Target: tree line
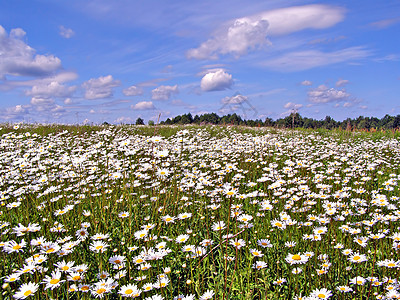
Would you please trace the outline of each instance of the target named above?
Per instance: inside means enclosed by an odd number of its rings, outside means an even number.
[[[320,128],[329,129],[358,130],[368,130],[393,129],[400,128],[400,115],[394,116],[386,115],[380,119],[376,117],[368,117],[360,116],[357,118],[348,118],[342,121],[335,121],[332,117],[328,116],[321,120],[317,120],[312,118],[303,117],[298,113],[293,113],[285,117],[274,120],[271,118],[267,117],[264,121],[260,119],[250,120],[242,119],[242,117],[236,113],[220,116],[215,113],[208,113],[200,115],[196,115],[193,117],[191,113],[186,113],[188,114],[179,115],[173,118],[169,118],[160,122],[160,125],[191,124],[196,124],[200,125],[204,124],[225,125],[240,125],[254,127],[266,127],[289,128],[305,128],[316,129]],[[136,125],[144,125],[144,120],[139,117],[136,121]],[[149,121],[149,125],[154,125],[154,121]]]

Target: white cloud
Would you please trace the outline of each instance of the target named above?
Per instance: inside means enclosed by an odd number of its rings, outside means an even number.
[[[86,89],[85,94],[85,98],[88,99],[97,99],[108,98],[113,96],[113,88],[118,86],[120,85],[120,81],[118,80],[114,80],[111,74],[107,76],[97,78],[93,78],[87,81],[82,84],[82,87]]]
[[[243,95],[239,94],[231,97],[226,97],[221,100],[222,103],[225,104],[240,104],[248,101],[248,97],[247,97]]]
[[[250,18],[260,18],[268,21],[270,25],[268,31],[270,36],[279,35],[285,35],[307,29],[321,29],[328,28],[340,22],[344,19],[345,12],[344,8],[327,5],[315,4],[317,5],[311,5],[299,6],[284,8],[263,12]]]
[[[321,85],[314,89],[310,89],[308,92],[308,99],[310,102],[318,104],[319,103],[328,103],[345,101],[346,102],[352,102],[355,100],[350,98],[352,96],[343,89],[341,90],[330,88],[324,85]]]
[[[54,104],[54,100],[50,98],[36,97],[32,97],[31,101],[30,101],[32,105],[39,106],[47,106],[52,105]]]
[[[201,89],[204,91],[218,91],[227,89],[231,87],[233,83],[232,75],[227,73],[223,70],[217,70],[219,71],[210,72],[205,75],[204,76],[201,80]]]
[[[114,120],[114,123],[121,124],[134,123],[133,119],[129,117],[121,116]]]
[[[136,104],[131,106],[132,109],[137,110],[151,110],[155,109],[155,106],[154,106],[152,101],[141,101],[143,102],[139,102]]]
[[[271,36],[278,35],[285,35],[306,29],[321,29],[330,27],[343,20],[345,12],[343,8],[326,5],[307,5],[303,6],[290,7],[267,11],[251,16],[236,19],[224,25],[215,32],[212,38],[201,44],[198,48],[190,49],[187,53],[187,58],[204,59],[217,59],[220,54],[232,54],[237,57],[246,54],[249,50],[253,50],[261,47],[270,44],[267,35]]]
[[[219,33],[213,38],[201,44],[199,48],[191,49],[187,52],[187,58],[204,59],[214,59],[218,58],[218,54],[233,54],[237,57],[246,54],[248,51],[269,43],[268,39],[266,38],[268,25],[268,22],[264,20],[259,20],[254,22],[250,22],[244,19],[236,19],[233,23],[227,30]]]
[[[47,84],[35,85],[33,86],[31,90],[26,92],[25,94],[29,96],[50,97],[68,97],[76,90],[76,86],[66,87],[68,86],[63,85],[56,81],[54,81]]]
[[[72,29],[68,28],[65,27],[61,25],[59,28],[60,30],[59,32],[61,36],[68,39],[72,37],[75,33]]]
[[[0,51],[1,55],[0,66],[0,78],[4,78],[6,75],[21,76],[45,76],[61,68],[61,60],[53,55],[37,55],[35,50],[25,43],[22,39],[25,35],[25,33],[21,28],[12,29],[9,36],[3,27],[0,24]]]
[[[137,87],[133,85],[134,86],[131,86],[123,90],[123,94],[126,96],[136,96],[141,95],[143,94],[143,90],[142,89]]]
[[[316,50],[312,50],[293,52],[288,53],[281,56],[273,58],[260,64],[274,70],[283,71],[300,71],[322,66],[338,63],[357,60],[365,58],[371,55],[371,52],[361,47],[351,47],[345,49],[327,53]]]
[[[349,80],[341,79],[339,79],[336,83],[336,87],[339,87],[347,85],[349,82]]]
[[[312,85],[312,82],[308,80],[305,80],[301,82],[301,85],[305,86],[309,86]]]
[[[297,110],[303,107],[303,105],[302,104],[298,104],[291,102],[289,102],[285,104],[284,107],[284,108],[292,110],[295,109],[293,110]]]
[[[177,85],[171,86],[163,86],[164,85],[157,87],[158,88],[152,90],[152,99],[155,100],[168,100],[174,94],[178,94],[179,92],[178,87]]]
[[[378,29],[383,29],[389,27],[398,23],[400,23],[400,17],[395,18],[387,19],[386,19],[375,22],[369,24],[370,26],[375,28]]]

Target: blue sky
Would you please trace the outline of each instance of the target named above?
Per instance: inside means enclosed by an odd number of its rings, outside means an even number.
[[[155,120],[161,112],[161,120],[185,113],[200,114],[212,112],[222,115],[235,112],[248,119],[281,118],[295,110],[304,116],[321,119],[328,115],[339,121],[348,117],[396,115],[400,113],[400,2],[396,0],[378,1],[288,1],[284,0],[256,1],[226,0],[183,1],[75,0],[19,0],[2,2],[0,13],[0,122],[101,123],[132,123],[139,117]]]

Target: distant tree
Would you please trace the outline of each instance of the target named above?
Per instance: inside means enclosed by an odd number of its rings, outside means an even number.
[[[153,126],[155,125],[153,124],[155,124],[153,120],[149,120],[148,123],[148,125]]]
[[[144,125],[144,120],[143,119],[139,117],[139,119],[138,117],[135,123],[137,125]]]

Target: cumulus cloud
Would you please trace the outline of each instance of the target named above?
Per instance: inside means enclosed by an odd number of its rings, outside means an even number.
[[[219,33],[214,37],[201,44],[199,48],[191,49],[187,52],[187,58],[204,59],[217,59],[219,54],[232,54],[238,57],[247,53],[248,51],[269,43],[268,39],[266,38],[268,26],[268,22],[264,20],[260,20],[252,22],[245,19],[236,19],[231,26]]]
[[[21,28],[12,29],[9,35],[7,33],[5,29],[0,25],[0,78],[4,78],[6,75],[21,76],[46,76],[61,68],[61,60],[53,55],[44,55],[36,54],[36,51],[28,45],[22,40],[26,33]]]
[[[223,70],[218,70],[216,71],[210,72],[203,76],[200,86],[203,91],[219,91],[224,90],[230,88],[233,84],[233,82],[232,75],[228,73]]]
[[[339,87],[347,85],[349,82],[349,80],[341,79],[339,79],[336,83],[336,87]]]
[[[240,94],[238,94],[231,97],[226,97],[221,100],[222,103],[225,104],[240,104],[244,102],[248,101],[248,97],[245,96]]]
[[[133,119],[129,117],[121,116],[114,120],[114,123],[124,124],[129,123],[134,123]]]
[[[339,90],[334,88],[330,88],[324,85],[321,85],[314,89],[310,89],[308,92],[308,100],[312,103],[318,104],[321,103],[328,103],[343,102],[341,101],[348,102],[352,102],[355,100],[350,98],[352,96],[343,89]]]
[[[273,58],[262,63],[261,64],[271,69],[285,72],[300,71],[322,66],[363,59],[371,55],[371,52],[362,47],[352,47],[332,52],[323,52],[316,50],[310,50],[294,52],[291,52],[278,57]]]
[[[155,106],[154,106],[152,101],[141,101],[143,102],[139,102],[136,104],[131,106],[132,109],[137,110],[151,110],[155,109]]]
[[[345,12],[343,8],[326,5],[307,5],[303,6],[290,7],[267,11],[254,15],[236,19],[227,23],[216,31],[212,37],[203,43],[197,48],[191,49],[187,52],[187,57],[197,59],[216,59],[221,54],[232,54],[237,57],[246,54],[249,50],[253,50],[264,46],[270,44],[267,35],[271,36],[278,35],[285,35],[306,29],[321,29],[330,27],[343,20]]]
[[[305,80],[301,82],[301,85],[305,86],[309,86],[312,85],[312,82],[308,80]]]
[[[303,105],[302,104],[298,104],[291,102],[287,102],[284,106],[284,108],[292,110],[295,109],[293,110],[297,110],[303,107]]]
[[[123,90],[123,94],[126,96],[136,96],[141,95],[143,94],[143,90],[142,89],[138,87],[133,85],[134,86],[131,86]]]
[[[67,39],[71,38],[75,33],[72,29],[68,28],[65,27],[61,25],[59,28],[59,32],[61,36]]]
[[[37,97],[37,96],[46,98],[47,97],[68,97],[76,90],[76,86],[72,86],[68,87],[56,81],[53,81],[47,84],[35,85],[34,85],[31,90],[24,93],[28,96],[32,96]]]
[[[164,85],[157,87],[158,88],[152,90],[152,99],[155,100],[169,100],[172,95],[174,94],[178,94],[179,92],[178,87],[177,85],[171,86],[163,86]]]
[[[93,78],[83,83],[82,86],[86,91],[85,92],[85,98],[88,99],[92,100],[93,99],[97,99],[108,98],[113,96],[113,88],[116,87],[120,85],[120,81],[118,80],[114,80],[111,74],[107,76],[97,78]]]

